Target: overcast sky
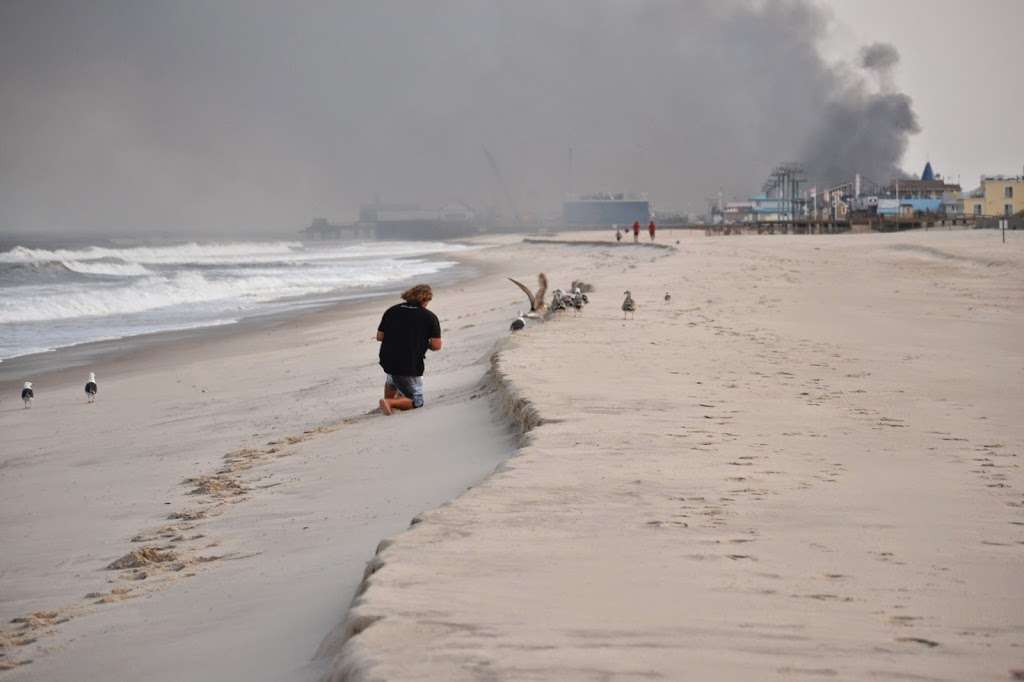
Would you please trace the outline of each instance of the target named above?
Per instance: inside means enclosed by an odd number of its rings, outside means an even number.
[[[799,160],[816,183],[839,182],[858,172],[882,182],[904,169],[917,174],[928,156],[937,170],[973,188],[980,173],[1020,173],[1024,157],[1019,37],[1024,1],[804,0],[565,0],[558,2],[491,0],[382,0],[378,2],[289,2],[265,0],[3,0],[0,4],[0,230],[179,231],[293,231],[318,215],[346,222],[372,197],[437,206],[455,200],[512,213],[483,155],[484,145],[495,155],[519,211],[536,216],[556,214],[567,191],[646,191],[658,207],[702,211],[707,196],[754,194],[775,163]]]

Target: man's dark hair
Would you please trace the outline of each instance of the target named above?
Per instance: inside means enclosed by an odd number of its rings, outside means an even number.
[[[409,289],[401,294],[402,299],[409,303],[420,305],[432,300],[432,290],[429,284],[419,284]]]

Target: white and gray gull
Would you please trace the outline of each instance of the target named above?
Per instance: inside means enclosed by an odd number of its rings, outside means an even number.
[[[637,307],[633,299],[629,290],[624,291],[625,298],[621,307],[624,313],[624,320],[628,316],[632,317],[635,316],[636,307]]]
[[[567,295],[560,289],[556,288],[553,292],[551,302],[548,308],[552,311],[558,311],[566,309]]]
[[[90,373],[87,383],[85,385],[85,391],[89,404],[95,401],[98,391],[98,387],[95,376],[95,373]]]
[[[25,381],[21,393],[21,397],[24,403],[25,410],[31,407],[32,400],[34,399],[34,392],[31,381]]]
[[[573,292],[572,299],[572,303],[575,313],[577,314],[581,313],[584,305],[587,301],[587,297],[582,292],[580,288],[576,287]]]

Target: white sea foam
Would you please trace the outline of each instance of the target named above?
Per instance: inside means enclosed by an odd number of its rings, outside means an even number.
[[[434,274],[455,264],[450,261],[430,260],[422,257],[467,248],[447,243],[393,242],[344,245],[336,243],[305,245],[298,242],[255,242],[132,247],[128,248],[40,249],[16,248],[0,254],[0,358],[21,355],[28,349],[60,347],[102,338],[111,333],[118,337],[171,329],[205,326],[265,311],[281,310],[290,299],[342,299],[394,282]]]
[[[321,245],[307,246],[300,242],[252,242],[203,244],[193,242],[171,246],[145,246],[125,248],[92,247],[76,250],[59,249],[55,250],[33,249],[18,246],[0,254],[0,263],[84,262],[101,260],[152,265],[207,265],[251,263],[300,262],[319,260],[339,260],[381,257],[403,257],[441,253],[466,249],[462,245],[439,242],[409,242],[353,244],[349,246]]]
[[[85,261],[101,259],[150,264],[208,263],[246,261],[254,257],[264,256],[276,259],[294,250],[301,250],[302,244],[298,242],[267,242],[217,243],[203,244],[192,242],[178,245],[158,246],[144,246],[124,248],[90,247],[75,250],[61,249],[52,250],[27,248],[18,246],[5,253],[0,253],[0,262],[15,263],[26,263],[60,261]]]
[[[0,301],[0,324],[49,321],[83,317],[99,317],[137,313],[181,305],[195,305],[220,301],[230,303],[230,309],[245,310],[257,303],[286,298],[323,294],[342,288],[362,288],[379,285],[407,277],[430,274],[454,265],[448,262],[415,261],[376,262],[371,268],[344,267],[321,267],[289,272],[281,268],[270,271],[244,272],[244,276],[223,276],[213,279],[200,272],[184,271],[168,276],[153,276],[137,279],[127,285],[101,287],[77,284],[64,285],[58,294],[52,286],[21,292],[21,296],[9,296]]]
[[[139,263],[132,263],[118,262],[62,260],[61,264],[71,271],[83,274],[102,275],[124,277],[134,277],[152,274],[152,270]]]

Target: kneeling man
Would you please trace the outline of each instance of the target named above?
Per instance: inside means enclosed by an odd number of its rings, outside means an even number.
[[[381,344],[379,356],[381,365],[387,375],[384,392],[384,398],[379,401],[379,407],[384,414],[391,415],[395,409],[406,410],[422,407],[424,403],[422,383],[426,350],[440,351],[442,346],[440,323],[436,315],[426,308],[432,299],[432,291],[429,285],[419,284],[404,292],[401,296],[404,302],[393,306],[385,312],[379,325],[376,338]]]

